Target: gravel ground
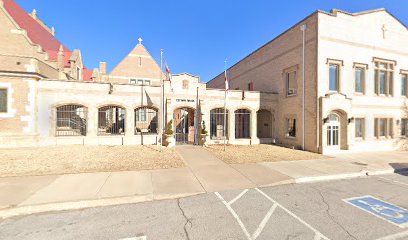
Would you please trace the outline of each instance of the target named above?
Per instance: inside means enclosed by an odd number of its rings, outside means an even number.
[[[164,148],[162,153],[157,146],[58,146],[56,147],[19,148],[7,149],[0,149],[0,177],[39,175],[66,174],[71,173],[117,171],[142,170],[151,169],[173,168],[185,166],[183,161],[175,149],[168,149]]]
[[[212,145],[207,148],[220,159],[229,164],[244,163],[271,162],[279,161],[298,160],[321,159],[329,157],[319,154],[317,154],[305,151],[295,150],[287,148],[272,145],[260,144],[261,145],[241,146],[228,145],[224,153],[224,145]]]

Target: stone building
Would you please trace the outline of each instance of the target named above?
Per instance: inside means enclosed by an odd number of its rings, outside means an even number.
[[[38,16],[35,10],[29,15],[12,0],[0,0],[0,98],[0,143],[2,147],[27,146],[40,146],[64,144],[83,144],[96,145],[100,144],[119,145],[144,144],[160,144],[160,130],[172,120],[177,143],[198,143],[201,127],[205,124],[209,134],[207,138],[209,143],[223,143],[225,135],[229,144],[255,144],[261,142],[272,142],[272,110],[277,102],[277,94],[255,91],[232,91],[229,95],[226,121],[224,124],[224,90],[207,89],[205,83],[200,82],[199,77],[186,73],[172,75],[171,82],[144,46],[141,38],[134,49],[109,73],[107,63],[101,62],[99,69],[89,70],[84,66],[80,50],[71,51],[55,38],[55,30],[45,25]]]
[[[277,103],[272,109],[273,119],[273,138],[276,142],[291,146],[298,146],[310,151],[323,153],[340,152],[344,150],[353,151],[388,150],[398,148],[408,135],[407,97],[408,59],[408,31],[405,25],[384,9],[353,13],[336,10],[329,12],[317,11],[243,59],[229,69],[230,88],[241,90],[261,90],[276,93]],[[206,84],[211,88],[223,88],[224,78],[222,73]]]
[[[61,144],[118,145],[145,144],[161,144],[161,130],[170,125],[179,144],[197,144],[203,124],[209,132],[206,140],[211,144],[223,143],[225,138],[229,144],[241,144],[276,143],[320,153],[337,152],[343,150],[358,151],[395,149],[407,134],[408,118],[402,109],[407,96],[408,52],[408,28],[383,9],[353,14],[335,10],[330,13],[318,11],[309,16],[229,69],[230,88],[226,110],[224,110],[224,75],[220,75],[206,84],[200,81],[199,77],[186,73],[172,75],[171,81],[145,47],[140,39],[136,46],[112,71],[108,73],[108,63],[101,62],[99,68],[91,70],[84,66],[81,51],[68,49],[55,37],[55,29],[47,26],[38,16],[37,12],[27,13],[12,0],[0,0],[0,147],[57,145]]]

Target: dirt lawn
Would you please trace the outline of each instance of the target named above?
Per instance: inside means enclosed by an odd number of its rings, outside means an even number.
[[[169,149],[163,148],[163,152],[160,152],[158,146],[67,146],[47,147],[25,148],[0,149],[0,177],[62,174],[92,172],[117,171],[141,170],[152,169],[173,168],[185,166],[183,161],[178,153],[173,149]]]
[[[207,148],[220,159],[229,164],[268,162],[295,160],[324,159],[329,157],[322,155],[304,151],[290,149],[282,147],[272,145],[260,144],[261,145],[241,146],[228,145],[224,153],[224,145],[212,145]]]

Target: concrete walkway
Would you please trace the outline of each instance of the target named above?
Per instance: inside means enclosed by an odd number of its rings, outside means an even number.
[[[210,192],[270,186],[284,184],[346,178],[389,173],[396,171],[408,170],[408,152],[384,152],[338,155],[333,158],[320,160],[308,160],[228,165],[215,157],[204,148],[193,146],[177,146],[177,150],[183,158],[187,166],[182,168],[141,171],[91,173],[45,176],[35,176],[0,178],[0,217],[7,217],[40,212],[76,209],[89,207],[121,204],[175,198]]]

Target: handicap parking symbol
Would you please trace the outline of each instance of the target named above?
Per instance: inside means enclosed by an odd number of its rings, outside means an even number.
[[[346,199],[343,200],[350,204],[372,214],[385,220],[401,227],[408,227],[408,210],[383,201],[371,196],[363,196],[359,197]]]

